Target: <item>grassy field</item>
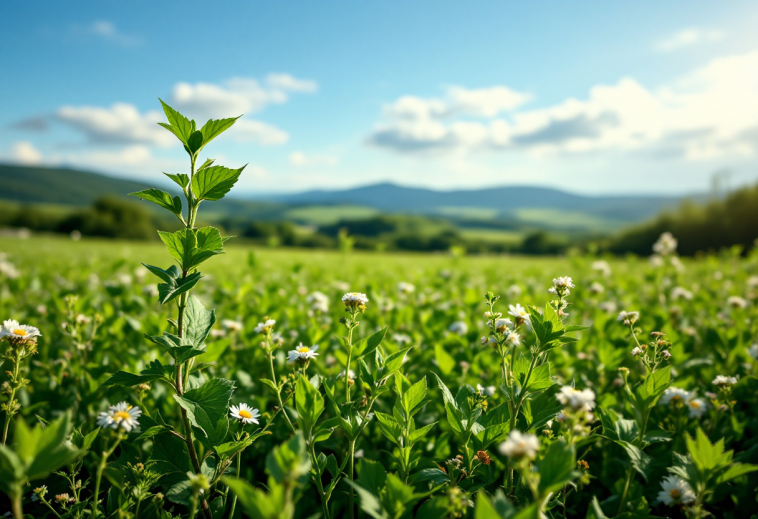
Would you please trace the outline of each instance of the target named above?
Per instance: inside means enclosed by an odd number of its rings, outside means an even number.
[[[9,423],[8,447],[0,447],[0,468],[23,486],[0,486],[10,496],[17,496],[27,517],[90,518],[96,480],[103,503],[99,517],[185,518],[204,515],[202,501],[212,518],[329,517],[468,518],[671,517],[746,517],[756,512],[758,405],[756,300],[758,257],[727,254],[680,262],[674,253],[658,260],[585,257],[453,256],[255,248],[229,242],[224,253],[202,263],[202,281],[187,301],[189,334],[201,322],[210,323],[191,358],[176,372],[178,350],[147,340],[174,329],[177,304],[158,305],[157,279],[141,263],[167,268],[173,261],[162,243],[40,237],[24,240],[4,237],[0,273],[0,315],[39,328],[38,352],[21,361],[17,378],[13,370],[20,342],[6,342],[4,403],[12,389],[21,409]],[[98,425],[98,417],[122,400],[142,412],[133,430]],[[42,469],[63,458],[59,473],[11,467],[23,447]],[[365,293],[369,302],[346,313],[343,293]],[[23,423],[52,423],[33,433],[47,438],[33,449]],[[508,324],[488,315],[487,292],[502,296],[493,309],[512,319]],[[257,424],[243,422],[237,406],[244,403],[260,411]],[[194,470],[185,435],[192,430],[200,471]],[[179,409],[191,409],[186,429]],[[515,310],[517,304],[535,306],[524,313]],[[311,358],[287,362],[305,351]],[[12,504],[0,499],[0,514]],[[186,386],[178,393],[178,373]]]

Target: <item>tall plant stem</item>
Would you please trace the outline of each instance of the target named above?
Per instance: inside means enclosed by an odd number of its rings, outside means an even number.
[[[13,386],[11,390],[10,397],[6,414],[3,432],[2,443],[4,445],[6,444],[10,422],[12,418],[14,406],[16,390],[18,384],[18,380],[20,368],[20,350],[18,346],[14,346],[15,350],[15,359],[13,375]]]
[[[98,514],[98,500],[101,481],[104,470],[107,465],[107,460],[114,451],[120,442],[122,438],[119,434],[119,436],[112,448],[106,450],[102,452],[102,456],[96,472],[95,487],[92,504],[92,518],[96,519]]]
[[[282,412],[285,417],[288,424],[294,434],[296,430],[285,408],[281,396],[281,391],[277,389],[277,398],[279,406]],[[271,350],[269,344],[269,350],[268,354],[270,362],[270,366],[272,381],[278,387],[274,365],[273,357],[273,353]]]
[[[349,469],[350,481],[354,481],[354,468],[355,446],[355,439],[350,441],[349,456]],[[350,511],[349,516],[352,519],[354,518],[355,507],[354,504],[354,492],[352,484],[350,488],[349,499],[349,507]]]
[[[229,519],[233,519],[236,506],[237,499],[237,495],[238,494],[234,493],[231,509],[229,516]],[[237,457],[236,477],[239,479],[241,468],[241,453]]]

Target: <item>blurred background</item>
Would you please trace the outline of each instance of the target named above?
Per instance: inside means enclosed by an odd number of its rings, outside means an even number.
[[[555,254],[572,249],[647,254],[662,231],[673,231],[685,256],[732,246],[750,247],[758,236],[758,2],[576,2],[431,1],[215,2],[80,1],[76,3],[41,1],[0,3],[0,233],[24,236],[46,233],[141,240],[157,240],[154,228],[175,229],[152,205],[126,196],[151,185],[170,191],[173,185],[161,173],[188,172],[189,163],[176,138],[155,123],[164,120],[158,97],[195,120],[245,115],[205,152],[229,168],[248,164],[231,198],[205,204],[203,218],[246,242],[265,246],[445,252]]]

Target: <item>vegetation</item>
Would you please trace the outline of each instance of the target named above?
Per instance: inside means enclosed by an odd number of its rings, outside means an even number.
[[[342,253],[262,251],[228,248],[218,228],[198,225],[199,208],[224,198],[243,172],[199,160],[200,151],[237,119],[211,120],[201,127],[164,104],[168,129],[181,141],[190,158],[189,174],[169,175],[181,188],[185,199],[151,187],[132,194],[162,207],[179,222],[179,229],[158,231],[163,246],[113,247],[114,242],[7,239],[9,255],[0,260],[0,312],[9,317],[2,325],[3,362],[0,503],[14,517],[191,519],[324,517],[520,519],[588,517],[597,519],[743,517],[758,512],[755,491],[758,481],[758,349],[755,320],[758,297],[758,250],[743,257],[735,252],[686,262],[677,257],[677,239],[665,232],[653,245],[655,262],[615,261],[579,256],[557,260],[403,256],[351,253],[354,242],[345,231],[335,236]],[[110,207],[115,222],[123,222],[124,208]]]

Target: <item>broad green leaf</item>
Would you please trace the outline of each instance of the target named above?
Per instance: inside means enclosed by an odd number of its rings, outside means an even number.
[[[224,443],[214,447],[214,449],[221,459],[229,458],[253,444],[257,439],[263,436],[271,434],[269,431],[264,431],[255,433],[241,440]]]
[[[381,490],[385,485],[387,478],[387,472],[381,464],[380,462],[364,458],[360,463],[359,470],[358,482],[362,487],[376,495],[380,494]]]
[[[246,166],[236,169],[232,169],[221,166],[213,166],[199,170],[192,179],[192,189],[194,194],[198,199],[203,200],[215,201],[221,199],[228,193],[238,180],[241,173]]]
[[[180,338],[176,335],[166,332],[161,336],[154,336],[144,335],[147,339],[163,347],[175,360],[178,365],[194,357],[205,353],[206,349],[205,345],[196,346],[189,338]]]
[[[271,477],[268,481],[268,493],[261,488],[256,488],[247,481],[230,477],[222,477],[221,482],[230,488],[238,498],[240,504],[248,516],[253,519],[281,519],[292,516],[295,510],[288,508],[285,487],[277,482]]]
[[[307,445],[303,435],[302,431],[298,431],[290,440],[277,446],[270,452],[266,458],[266,467],[268,472],[274,480],[280,483],[297,480],[301,477],[308,473],[311,468],[311,461],[307,451]]]
[[[553,385],[553,381],[551,377],[550,366],[548,362],[533,369],[526,389],[532,392],[543,390]]]
[[[219,135],[232,126],[240,116],[237,117],[214,120],[212,119],[207,121],[203,126],[200,131],[202,133],[204,146],[206,145]]]
[[[174,232],[159,231],[159,235],[171,254],[179,263],[183,271],[188,271],[215,255],[224,253],[223,246],[224,241],[216,228],[210,226],[197,229],[184,229]]]
[[[535,398],[529,401],[529,406],[532,418],[528,428],[529,431],[537,431],[546,425],[548,421],[553,420],[561,410],[561,405],[555,396],[558,391],[558,385],[554,385],[542,392]]]
[[[555,492],[563,487],[571,481],[578,475],[575,470],[576,463],[573,448],[566,443],[563,439],[559,439],[550,445],[544,457],[537,465],[540,476],[538,491],[542,495],[546,495],[551,492]]]
[[[192,132],[186,144],[189,151],[192,155],[196,155],[204,145],[202,132],[196,130]]]
[[[19,418],[15,419],[15,433],[13,437],[15,454],[22,465],[25,479],[32,480],[46,477],[49,473],[74,460],[81,452],[68,446],[67,439],[71,429],[71,421],[69,413],[65,413],[62,417],[49,423],[44,429],[40,426],[31,428],[27,426],[23,419]],[[4,448],[8,448],[7,444]]]
[[[309,435],[324,409],[324,400],[318,389],[313,386],[310,381],[301,375],[298,378],[296,384],[296,407],[299,416],[298,420],[301,421],[301,428]]]
[[[126,372],[120,371],[111,376],[102,386],[105,387],[116,385],[127,386],[133,386],[144,383],[163,378],[166,374],[166,368],[157,359],[150,363],[146,369],[141,371],[139,375]]]
[[[206,339],[216,321],[215,310],[207,310],[202,304],[197,297],[191,295],[188,299],[184,314],[184,329],[183,336],[193,343],[196,347],[200,347]]]
[[[432,481],[435,485],[439,485],[444,484],[450,482],[450,477],[444,472],[438,468],[428,468],[420,471],[416,474],[415,479],[417,481]]]
[[[401,398],[403,408],[408,418],[418,413],[424,405],[425,399],[427,392],[427,386],[426,377],[424,377],[405,391],[403,393]]]
[[[189,184],[190,180],[189,175],[185,174],[177,174],[163,173],[172,180],[184,190]]]
[[[358,344],[354,353],[356,355],[355,359],[360,359],[374,353],[385,337],[388,329],[387,326],[381,330],[373,334],[363,341]]]
[[[130,193],[129,196],[135,196],[148,201],[152,202],[178,216],[181,216],[182,212],[182,202],[178,195],[173,197],[170,194],[158,189],[151,188],[146,190]]]
[[[234,384],[231,380],[215,378],[210,380],[198,388],[188,391],[181,396],[174,395],[174,398],[187,413],[189,420],[196,429],[196,434],[199,440],[209,448],[219,445],[223,442],[227,432],[229,403],[234,389]]]
[[[180,141],[186,145],[188,142],[190,137],[195,130],[195,123],[184,116],[159,99],[162,105],[165,114],[168,120],[169,124],[159,123],[158,124],[172,132]]]

